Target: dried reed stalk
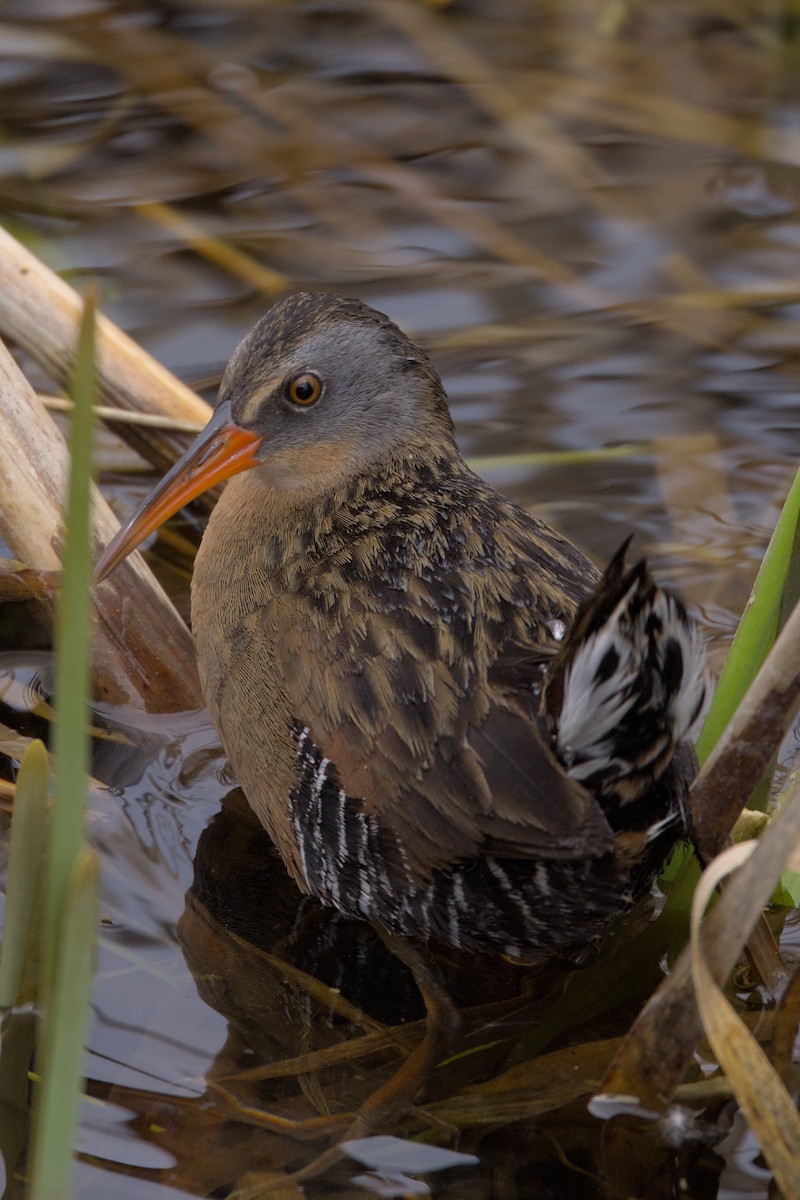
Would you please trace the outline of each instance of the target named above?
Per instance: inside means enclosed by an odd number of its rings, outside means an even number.
[[[139,555],[135,555],[98,589],[94,635],[95,694],[101,699],[118,704],[129,703],[156,712],[195,708],[202,704],[189,631]],[[31,567],[43,572],[59,571],[62,536],[62,508],[68,469],[68,452],[64,439],[6,348],[0,342],[0,420],[3,432],[3,468],[0,472],[0,531],[14,554]],[[119,525],[104,499],[95,492],[94,549],[98,549],[109,541]],[[41,589],[40,599],[48,625],[52,623],[55,587]]]
[[[82,306],[81,297],[7,232],[0,228],[0,334],[24,348],[53,380],[65,386],[72,364]],[[128,411],[161,414],[202,427],[211,415],[209,406],[104,316],[97,315],[98,381],[100,393],[105,402]],[[113,427],[121,436],[160,471],[172,465],[191,439],[186,436],[157,428],[127,424]]]

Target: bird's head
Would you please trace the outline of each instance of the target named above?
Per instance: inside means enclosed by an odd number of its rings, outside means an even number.
[[[426,356],[387,317],[357,300],[322,294],[299,293],[274,306],[235,350],[224,374],[216,411],[202,434],[151,493],[105,550],[96,569],[96,580],[103,580],[142,540],[180,508],[211,487],[242,471],[257,468],[267,485],[279,491],[301,495],[323,494],[399,455],[422,454],[435,444],[452,445],[453,427],[441,383]]]

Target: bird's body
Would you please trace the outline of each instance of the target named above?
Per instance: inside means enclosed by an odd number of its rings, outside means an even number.
[[[222,385],[223,416],[196,452],[168,478],[184,480],[218,453],[219,429],[243,430],[257,447],[221,495],[198,553],[192,591],[192,618],[205,700],[245,793],[301,888],[347,913],[467,950],[495,950],[519,957],[573,952],[589,943],[648,883],[668,847],[679,835],[691,756],[679,747],[703,697],[699,637],[676,598],[656,588],[642,564],[626,573],[618,560],[604,581],[578,549],[471,473],[456,449],[443,391],[427,360],[386,318],[354,300],[300,295],[275,308],[237,350]],[[171,482],[158,495],[180,500]]]

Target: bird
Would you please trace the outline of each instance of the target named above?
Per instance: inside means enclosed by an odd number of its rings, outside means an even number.
[[[206,429],[112,540],[96,568],[98,583],[163,521],[202,492],[227,479],[196,556],[191,591],[191,619],[204,698],[232,769],[299,888],[350,917],[366,919],[393,934],[524,962],[581,955],[650,887],[670,848],[689,831],[686,799],[695,764],[689,737],[708,690],[702,632],[676,593],[656,583],[644,559],[627,568],[625,544],[602,575],[580,549],[474,473],[460,455],[444,388],[429,358],[386,316],[356,298],[299,292],[275,304],[237,347],[223,375],[216,409]]]

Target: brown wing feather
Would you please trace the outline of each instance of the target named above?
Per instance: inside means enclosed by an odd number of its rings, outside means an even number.
[[[412,866],[421,875],[482,851],[514,857],[575,858],[599,855],[612,848],[612,833],[594,799],[579,785],[565,776],[543,739],[532,691],[553,648],[536,644],[531,633],[524,672],[518,655],[511,680],[499,664],[489,661],[490,640],[473,628],[478,647],[451,646],[433,611],[416,597],[413,607],[396,608],[389,616],[366,585],[349,589],[347,618],[337,623],[327,619],[323,628],[310,609],[288,602],[272,606],[280,668],[293,712],[335,767],[345,793],[391,828],[406,846]]]
[[[555,763],[540,726],[535,693],[544,665],[558,647],[553,622],[569,622],[595,583],[595,570],[572,546],[474,477],[454,458],[411,472],[365,477],[349,494],[328,499],[325,508],[282,532],[275,498],[249,472],[230,481],[212,517],[195,567],[193,617],[206,697],[232,762],[250,800],[298,878],[302,877],[287,799],[298,779],[292,723],[305,730],[331,765],[350,802],[395,833],[407,851],[409,868],[418,877],[481,853],[574,859],[604,854],[611,846],[611,833],[595,801]]]

